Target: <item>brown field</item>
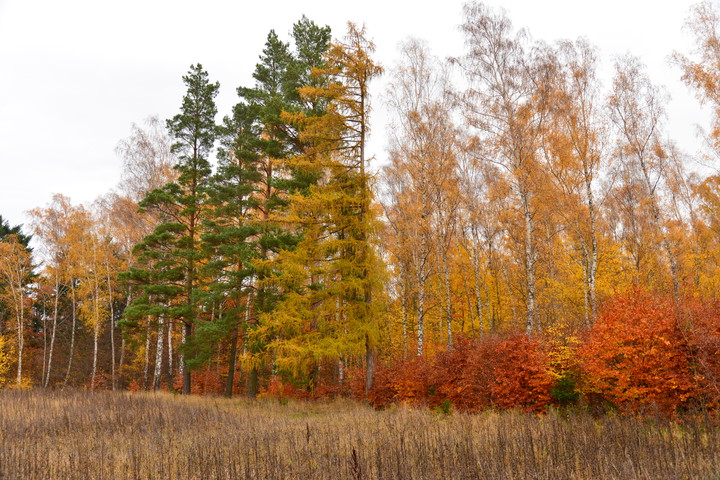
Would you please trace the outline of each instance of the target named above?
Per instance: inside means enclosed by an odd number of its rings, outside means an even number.
[[[424,410],[397,408],[380,411],[349,401],[321,403],[234,400],[173,396],[169,394],[93,393],[81,391],[1,390],[0,395],[0,479],[442,479],[720,479],[720,431],[715,420],[704,416],[680,422],[657,419],[645,420],[608,416],[597,418],[581,414],[564,415],[553,413],[539,417],[513,413],[457,414],[444,415]]]

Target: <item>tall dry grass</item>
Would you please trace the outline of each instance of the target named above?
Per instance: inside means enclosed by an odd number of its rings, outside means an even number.
[[[681,423],[658,419],[650,421],[627,418],[551,414],[539,417],[511,413],[459,414],[444,415],[401,408],[377,411],[352,402],[279,404],[273,401],[248,401],[147,394],[72,391],[2,390],[0,394],[0,477],[4,479],[443,479],[708,479],[720,476],[720,429],[707,417]]]

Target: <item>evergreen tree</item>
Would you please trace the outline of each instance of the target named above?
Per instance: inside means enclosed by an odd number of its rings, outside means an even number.
[[[198,64],[192,66],[183,80],[187,87],[180,113],[167,121],[168,131],[175,141],[170,150],[178,157],[178,163],[174,167],[179,173],[177,180],[150,192],[139,204],[141,208],[158,212],[165,221],[156,227],[155,231],[135,247],[134,252],[138,257],[139,267],[130,270],[127,277],[141,285],[144,295],[134,301],[132,306],[125,311],[125,318],[129,321],[135,321],[148,315],[156,318],[182,321],[184,339],[186,343],[190,342],[198,313],[198,301],[196,293],[198,282],[198,264],[202,257],[199,245],[201,226],[206,195],[205,187],[211,172],[209,159],[217,134],[215,119],[217,112],[214,100],[219,88],[219,83],[210,83],[207,72]],[[186,366],[183,370],[183,393],[190,394],[191,378],[186,355]]]
[[[284,111],[301,112],[318,108],[303,102],[297,90],[309,80],[312,68],[319,66],[330,39],[330,27],[319,27],[304,17],[293,28],[294,52],[271,30],[253,76],[255,87],[238,87],[240,102],[234,107],[232,116],[225,118],[222,133],[218,172],[209,189],[208,212],[203,239],[205,252],[208,257],[206,271],[212,280],[207,289],[208,301],[223,306],[213,322],[205,323],[198,329],[195,346],[198,360],[205,360],[213,349],[213,342],[230,337],[230,355],[226,394],[232,394],[238,337],[242,325],[246,331],[258,329],[257,314],[272,311],[281,292],[267,280],[272,276],[272,260],[281,250],[292,249],[299,239],[299,234],[277,220],[287,208],[287,193],[315,180],[311,178],[299,178],[291,172],[282,169],[286,159],[301,149],[297,134],[281,117]],[[258,386],[258,368],[263,360],[264,342],[256,340],[246,346],[250,365],[248,395],[255,396]]]
[[[27,235],[23,234],[22,229],[22,225],[11,226],[8,220],[3,218],[0,214],[0,241],[4,241],[8,235],[15,235],[19,243],[26,247],[26,248],[30,253],[29,243],[31,239],[31,235]]]

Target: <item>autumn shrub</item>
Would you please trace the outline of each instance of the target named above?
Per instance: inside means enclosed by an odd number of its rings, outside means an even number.
[[[449,401],[458,410],[468,412],[477,412],[490,407],[493,403],[492,390],[496,380],[495,369],[498,360],[497,353],[499,342],[495,337],[490,337],[481,340],[471,341],[462,338],[457,341],[452,350],[443,351],[435,358],[429,379],[431,392],[435,394],[430,399],[430,405],[434,407],[442,405],[444,401]]]
[[[495,379],[493,383],[491,392],[494,406],[503,409],[518,409],[529,412],[534,412],[544,411],[553,401],[550,391],[553,386],[553,380],[548,370],[548,358],[538,340],[530,338],[526,335],[520,334],[509,338],[498,344],[496,354],[498,359],[494,369]]]
[[[622,412],[637,413],[658,411],[665,414],[670,414],[694,405],[700,393],[698,383],[694,381],[690,348],[678,323],[676,307],[668,297],[654,296],[642,291],[634,291],[616,297],[605,303],[584,344],[580,346],[578,353],[583,375],[583,389],[587,399],[594,403],[609,402]]]
[[[711,302],[694,299],[685,299],[679,312],[679,322],[682,334],[689,347],[691,366],[691,373],[701,394],[702,401],[701,406],[705,408],[716,409],[720,406],[720,305],[717,301]]]
[[[522,334],[505,339],[493,336],[472,340],[460,338],[451,349],[439,352],[431,357],[414,357],[408,360],[396,360],[389,364],[381,365],[376,376],[375,385],[369,396],[370,403],[380,407],[395,403],[423,404],[435,410],[446,412],[451,409],[463,412],[477,412],[494,407],[502,409],[520,409],[526,411],[541,411],[552,402],[549,392],[553,381],[547,371],[547,359],[539,343]]]
[[[260,398],[272,398],[276,399],[281,403],[285,403],[289,398],[298,399],[305,399],[309,397],[308,392],[299,388],[289,381],[285,381],[278,376],[272,376],[266,388],[262,388],[258,396]]]
[[[429,371],[431,367],[425,357],[413,357],[409,359],[391,359],[380,364],[377,369],[373,387],[368,394],[368,400],[374,407],[385,407],[394,403],[402,403],[417,404],[426,402],[430,392]]]
[[[219,395],[224,394],[225,384],[219,372],[209,366],[192,372],[192,378],[191,393],[195,394],[210,395]]]

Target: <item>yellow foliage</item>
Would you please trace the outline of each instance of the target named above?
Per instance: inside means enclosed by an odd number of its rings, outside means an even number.
[[[7,341],[5,337],[0,335],[0,387],[10,382],[9,381],[9,377],[12,360],[14,357],[14,353],[12,350],[12,345]]]

